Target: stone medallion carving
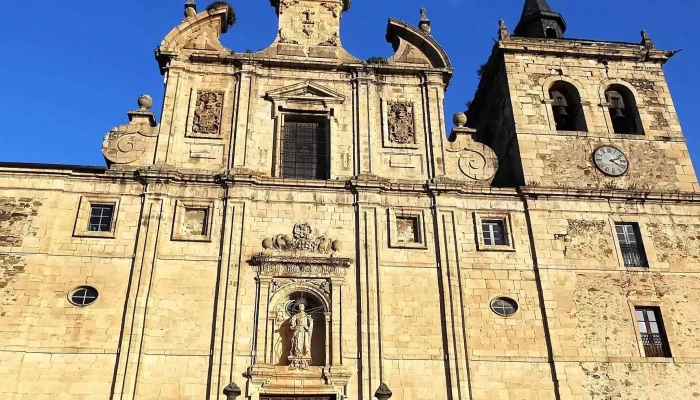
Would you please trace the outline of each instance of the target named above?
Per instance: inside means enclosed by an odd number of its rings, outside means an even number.
[[[194,133],[199,134],[218,135],[220,132],[223,107],[223,101],[224,93],[220,92],[202,91],[197,94],[192,131]]]
[[[333,240],[324,236],[314,237],[312,227],[307,223],[302,223],[294,225],[292,236],[281,234],[263,240],[263,248],[267,250],[274,250],[285,253],[290,252],[313,252],[323,254],[331,254],[341,250],[341,244],[338,240]]]
[[[410,144],[415,143],[415,124],[413,110],[413,104],[406,102],[387,102],[388,108],[388,122],[389,140],[394,143],[403,144]]]

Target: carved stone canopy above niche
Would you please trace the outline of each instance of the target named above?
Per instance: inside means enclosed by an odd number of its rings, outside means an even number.
[[[309,223],[298,223],[294,227],[291,235],[281,234],[263,240],[262,244],[264,251],[252,258],[249,262],[254,271],[262,275],[300,277],[319,276],[317,277],[345,276],[347,269],[353,264],[351,259],[334,257],[335,253],[341,251],[341,242],[325,236],[316,236]]]
[[[325,236],[315,236],[310,224],[306,223],[297,223],[293,229],[292,236],[281,234],[265,239],[262,244],[264,249],[284,253],[293,253],[298,254],[302,252],[325,254],[331,254],[341,250],[341,243],[337,240],[333,240]]]

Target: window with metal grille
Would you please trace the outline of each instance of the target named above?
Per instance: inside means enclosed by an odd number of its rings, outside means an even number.
[[[634,223],[616,223],[616,231],[620,245],[625,267],[648,267],[648,262],[645,253],[638,224]]]
[[[514,315],[518,310],[518,304],[514,299],[503,297],[499,297],[501,298],[494,299],[491,304],[491,308],[493,312],[500,316],[507,317]]]
[[[112,227],[112,222],[114,210],[114,205],[107,205],[104,204],[100,205],[91,205],[89,224],[87,229],[92,232],[110,232]]]
[[[646,357],[671,357],[671,353],[660,310],[658,307],[635,307],[636,316]]]
[[[328,166],[328,148],[329,142],[326,118],[314,116],[289,114],[285,116],[281,139],[280,170],[282,178],[307,179],[328,179],[329,175]]]
[[[500,220],[496,220],[492,221],[482,221],[483,242],[485,245],[496,246],[503,246],[508,245],[506,238],[505,226],[504,221]]]
[[[97,300],[98,296],[98,291],[93,287],[87,286],[83,286],[78,288],[73,291],[70,297],[70,301],[74,304],[78,306],[85,306],[89,305],[93,303]]]

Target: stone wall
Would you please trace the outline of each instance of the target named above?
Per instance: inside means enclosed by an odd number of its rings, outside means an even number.
[[[42,206],[42,202],[29,198],[18,198],[0,197],[0,247],[21,247],[25,236],[35,235],[36,231],[32,226],[32,222],[38,213],[38,209]]]
[[[455,130],[493,147],[502,165],[495,183],[467,177],[462,143],[446,149],[443,96],[452,71],[444,52],[430,35],[426,20],[419,29],[391,19],[387,34],[399,54],[381,65],[363,63],[343,51],[338,34],[340,17],[350,1],[293,0],[276,3],[281,28],[272,46],[258,53],[240,54],[224,49],[217,39],[235,18],[224,3],[198,14],[188,2],[185,20],[163,41],[156,54],[167,77],[162,126],[152,126],[145,96],[130,117],[141,117],[144,133],[131,123],[128,134],[147,137],[116,158],[124,163],[104,171],[0,165],[0,395],[16,400],[50,397],[83,400],[115,396],[127,400],[219,399],[231,381],[242,387],[245,399],[258,400],[265,394],[371,398],[382,381],[401,399],[555,399],[670,398],[697,397],[700,276],[700,203],[696,195],[697,181],[659,63],[616,58],[609,61],[513,48],[509,41],[498,42],[468,122]],[[329,180],[280,179],[280,137],[287,114],[321,115],[329,130]],[[600,90],[610,83],[628,84],[637,96],[646,136],[613,135]],[[579,88],[589,132],[556,132],[547,100],[549,84],[560,78]],[[635,321],[634,306],[660,307],[674,357],[647,359]],[[309,367],[289,356],[289,319],[302,294],[312,298],[315,328]],[[650,266],[626,269],[615,233],[615,222],[637,222]],[[591,150],[608,142],[627,152],[633,169],[622,179],[605,178],[590,162]],[[115,217],[109,232],[91,232],[88,223],[92,204],[113,204]],[[85,308],[72,303],[71,292],[85,284],[99,290],[99,300]],[[483,222],[501,223],[505,243],[486,243]],[[498,315],[492,302],[505,297],[518,304],[514,315]]]
[[[2,310],[6,376],[14,382],[5,387],[21,399],[31,395],[22,371],[36,364],[18,355],[39,350],[57,354],[69,350],[83,353],[75,362],[103,363],[100,378],[86,373],[73,383],[45,389],[47,394],[68,391],[81,400],[85,384],[98,389],[109,384],[114,367],[126,374],[126,382],[141,398],[174,399],[196,396],[206,390],[211,363],[240,377],[250,367],[256,340],[257,278],[248,260],[264,250],[264,239],[281,234],[290,235],[296,223],[306,220],[318,234],[339,239],[339,257],[350,257],[354,263],[340,289],[343,311],[340,327],[341,359],[350,372],[348,395],[364,399],[382,379],[405,398],[445,398],[445,390],[479,399],[498,397],[553,397],[548,342],[557,361],[562,398],[604,398],[618,392],[627,399],[663,382],[670,368],[692,372],[690,362],[700,357],[695,343],[699,286],[694,240],[680,240],[696,234],[697,205],[644,202],[615,202],[602,199],[543,196],[529,205],[532,223],[529,227],[523,202],[514,191],[502,190],[481,198],[447,194],[439,197],[438,213],[433,216],[428,196],[363,192],[359,211],[353,207],[354,197],[349,191],[332,189],[310,191],[234,186],[223,202],[223,187],[206,185],[154,184],[140,213],[141,203],[129,201],[135,188],[123,187],[121,194],[106,184],[95,188],[121,198],[115,239],[75,238],[72,227],[78,214],[78,195],[58,192],[43,195],[47,204],[65,204],[73,212],[47,216],[38,208],[33,224],[47,227],[48,243],[39,238],[39,246],[53,250],[48,254],[3,253],[6,302]],[[633,305],[660,305],[672,345],[675,364],[649,362],[640,351],[634,325]],[[639,222],[651,267],[647,272],[627,271],[620,262],[612,224],[619,219]],[[180,204],[211,205],[211,237],[174,237]],[[506,217],[513,246],[485,251],[481,246],[476,218],[491,218]],[[421,215],[420,236],[426,242],[413,249],[392,245],[392,215]],[[100,292],[100,300],[90,307],[77,308],[66,301],[71,289],[82,284],[94,285]],[[79,245],[99,243],[108,255],[130,241],[137,257],[83,257]],[[139,364],[116,363],[116,349],[126,352],[119,330],[126,315],[126,324],[141,327],[129,335],[131,357],[142,357]],[[508,319],[493,314],[489,302],[501,295],[517,299],[520,311]],[[50,366],[53,376],[67,376],[71,364],[49,357],[35,361]],[[692,397],[694,380],[686,377],[680,391]],[[534,234],[539,272],[535,271],[530,235]],[[547,318],[550,340],[546,339],[542,303]],[[211,385],[219,387],[225,378],[214,375]]]

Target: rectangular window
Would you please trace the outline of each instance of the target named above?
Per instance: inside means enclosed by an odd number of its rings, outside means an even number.
[[[648,264],[644,249],[638,224],[634,223],[616,223],[616,231],[620,245],[624,261],[625,267],[648,267]]]
[[[656,307],[635,307],[636,316],[646,357],[671,357],[671,352],[661,316],[660,308]]]
[[[418,217],[407,217],[397,216],[396,221],[397,239],[399,243],[421,243],[419,221]]]
[[[91,205],[88,231],[93,232],[111,232],[112,220],[114,212],[114,205],[98,204]]]
[[[485,245],[492,246],[504,246],[508,244],[505,235],[505,226],[503,220],[496,221],[482,221],[483,242]]]
[[[327,118],[304,115],[285,115],[281,138],[281,174],[282,178],[303,179],[315,179],[324,180],[329,178],[328,163],[328,145]]]

